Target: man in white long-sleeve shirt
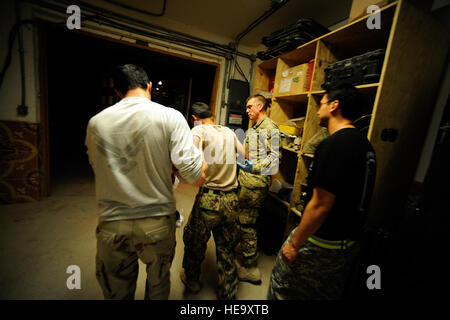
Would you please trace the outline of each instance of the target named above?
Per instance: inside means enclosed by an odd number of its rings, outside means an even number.
[[[90,162],[95,174],[96,195],[99,213],[99,223],[96,231],[97,241],[96,275],[104,294],[105,299],[134,299],[138,273],[138,258],[147,265],[147,276],[145,299],[167,299],[170,291],[170,269],[175,249],[175,238],[176,206],[172,188],[171,172],[173,167],[178,171],[178,175],[189,183],[201,184],[204,180],[204,172],[207,168],[200,151],[193,145],[193,138],[186,121],[180,112],[151,101],[151,84],[145,71],[139,67],[128,64],[116,68],[113,75],[115,91],[122,100],[91,118],[87,128],[86,144]]]

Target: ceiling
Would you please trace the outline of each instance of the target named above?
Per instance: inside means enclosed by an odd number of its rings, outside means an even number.
[[[201,38],[213,41],[222,44],[227,44],[243,31],[254,21],[271,8],[272,0],[167,0],[165,14],[159,18],[124,8],[103,0],[96,0],[89,3],[131,16],[137,19],[176,31],[193,34]],[[240,40],[240,45],[254,48],[261,45],[261,38],[301,18],[311,18],[327,27],[331,26],[348,18],[351,6],[353,0],[291,0],[280,9],[257,26]],[[162,11],[164,0],[154,0],[150,1],[140,0],[114,0],[140,10],[157,13]]]

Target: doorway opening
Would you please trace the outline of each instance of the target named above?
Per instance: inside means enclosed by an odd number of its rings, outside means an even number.
[[[115,65],[130,63],[141,66],[147,73],[152,83],[152,101],[177,109],[188,119],[189,107],[193,102],[200,101],[209,104],[213,101],[217,86],[219,65],[192,60],[157,52],[135,45],[129,45],[119,42],[51,26],[46,26],[44,31],[45,35],[45,47],[48,99],[47,113],[48,117],[49,172],[43,174],[48,176],[50,194],[58,184],[76,183],[80,180],[93,179],[93,174],[88,161],[85,144],[86,127],[90,118],[119,100],[112,87],[110,72]]]

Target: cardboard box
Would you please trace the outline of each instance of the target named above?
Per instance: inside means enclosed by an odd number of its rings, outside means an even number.
[[[289,68],[282,72],[281,77],[278,88],[278,94],[296,94],[308,91],[308,85],[309,63],[305,63],[300,65]]]
[[[348,22],[350,23],[351,22],[368,14],[367,12],[367,8],[372,5],[376,5],[381,8],[380,9],[392,1],[384,0],[353,0]]]

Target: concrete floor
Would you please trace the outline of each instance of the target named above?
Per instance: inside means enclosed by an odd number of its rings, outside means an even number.
[[[52,182],[52,196],[38,202],[0,206],[0,232],[1,236],[0,255],[0,299],[55,299],[70,300],[85,299],[90,300],[103,299],[102,293],[95,277],[95,262],[96,246],[95,231],[97,219],[93,178],[90,174],[80,174],[76,172],[66,173],[66,177]],[[190,185],[180,184],[175,193],[178,211],[185,213],[185,220],[182,227],[177,229],[176,237],[177,243],[175,256],[171,270],[171,291],[169,300],[210,300],[214,296],[217,280],[217,270],[215,260],[215,246],[211,236],[205,259],[202,265],[201,281],[204,287],[198,294],[187,293],[179,277],[184,249],[182,238],[182,232],[193,204],[197,188]],[[262,275],[262,284],[258,286],[243,282],[239,283],[237,300],[262,300],[266,299],[268,285],[275,257],[260,253],[259,264]],[[66,282],[70,275],[66,271],[70,265],[79,265],[81,272],[81,289],[68,290]],[[135,298],[139,300],[144,298],[145,268],[141,262]]]

